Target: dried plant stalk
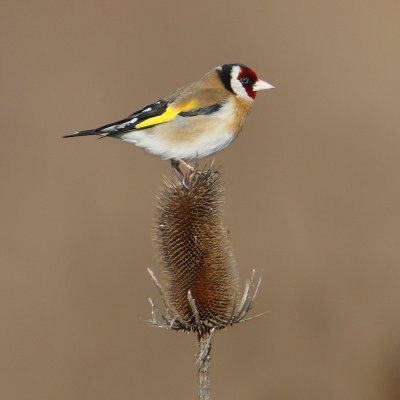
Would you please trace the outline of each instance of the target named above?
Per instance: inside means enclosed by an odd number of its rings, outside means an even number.
[[[152,271],[149,272],[164,302],[165,311],[161,311],[150,298],[152,313],[151,324],[168,329],[192,331],[197,334],[199,345],[198,365],[199,387],[199,400],[210,399],[210,381],[209,374],[211,341],[214,331],[255,317],[245,318],[252,307],[262,278],[255,284],[255,271],[247,282],[241,300],[238,302],[238,275],[227,231],[222,222],[223,188],[219,172],[211,168],[206,170],[189,173],[181,181],[165,179],[158,203],[155,234],[160,253],[161,269],[165,277],[166,287],[163,289]]]
[[[211,345],[211,341],[213,330],[205,334],[199,338],[199,356],[198,361],[201,362],[198,371],[198,379],[199,383],[198,388],[198,400],[211,400],[211,393],[210,391],[211,383],[209,371],[211,358],[210,359]]]

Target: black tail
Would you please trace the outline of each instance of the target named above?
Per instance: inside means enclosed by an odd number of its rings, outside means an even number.
[[[76,137],[81,136],[94,135],[98,135],[99,133],[95,130],[91,129],[93,130],[88,130],[80,131],[69,134],[63,136],[63,138]]]

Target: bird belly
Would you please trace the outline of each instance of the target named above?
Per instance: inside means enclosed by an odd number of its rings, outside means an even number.
[[[164,159],[183,159],[187,161],[204,158],[221,150],[228,146],[234,139],[235,135],[230,132],[205,132],[202,134],[191,137],[188,135],[184,138],[177,132],[179,140],[171,135],[164,135],[151,132],[153,128],[141,131],[134,131],[123,135],[121,139],[144,149],[151,154],[156,155]]]

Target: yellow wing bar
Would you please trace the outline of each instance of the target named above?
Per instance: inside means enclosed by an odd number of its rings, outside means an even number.
[[[168,106],[164,112],[160,115],[149,118],[141,122],[134,127],[139,129],[167,122],[175,119],[178,114],[182,112],[189,111],[194,109],[198,106],[198,102],[195,100],[191,100],[186,103],[181,104],[176,106]]]

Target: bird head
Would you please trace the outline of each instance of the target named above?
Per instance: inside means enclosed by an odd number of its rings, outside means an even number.
[[[258,78],[254,70],[242,64],[224,64],[216,68],[220,78],[226,89],[232,92],[239,97],[248,101],[252,101],[255,99],[257,91],[275,88],[271,84]]]

